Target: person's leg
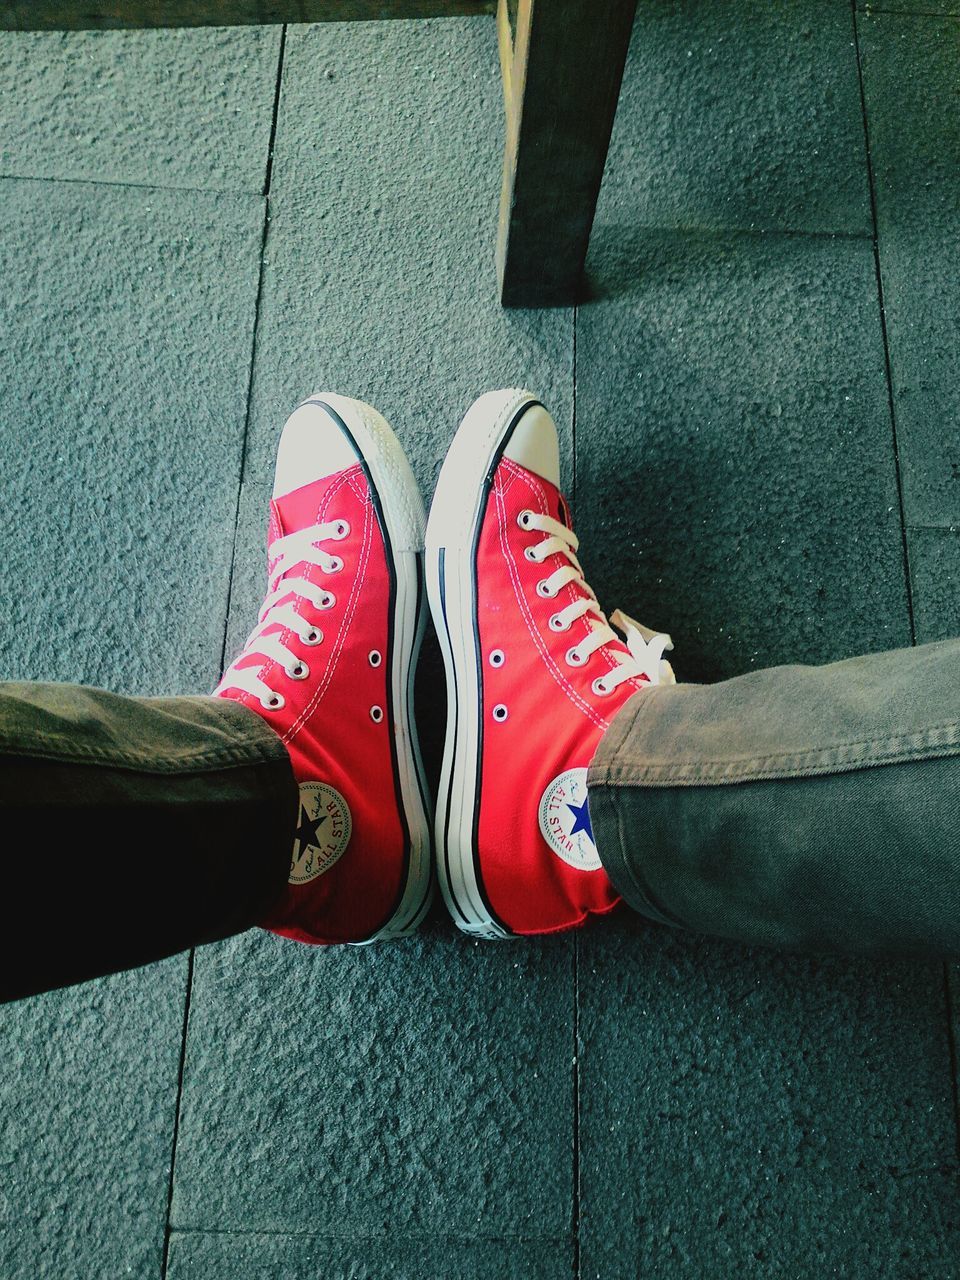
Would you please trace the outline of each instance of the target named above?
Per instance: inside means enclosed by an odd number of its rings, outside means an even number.
[[[655,920],[774,946],[960,955],[960,641],[818,668],[780,668],[708,688],[676,685],[663,653],[671,641],[614,612],[608,621],[583,573],[569,508],[559,491],[560,459],[556,425],[528,391],[489,392],[472,406],[461,424],[439,477],[426,537],[428,589],[448,677],[448,726],[437,813],[437,864],[443,893],[460,928],[479,937],[542,933],[573,927],[626,901]]]
[[[627,703],[600,742],[588,779],[593,828],[604,869],[630,905],[653,920],[755,944],[807,949],[949,957],[960,955],[960,639],[816,667],[786,666],[749,674],[711,686],[681,685],[653,687]]]
[[[0,996],[9,997],[139,964],[256,924],[310,943],[363,942],[404,936],[418,927],[432,900],[432,873],[422,770],[412,710],[413,674],[422,632],[422,500],[402,448],[385,420],[368,405],[337,395],[314,395],[293,411],[282,432],[269,514],[268,591],[255,628],[209,698],[135,700],[75,686],[0,686],[0,806],[8,828],[9,900],[22,907],[30,938],[24,947],[8,927],[0,947]]]
[[[289,871],[299,792],[282,740],[254,712],[229,700],[200,697],[141,699],[73,685],[0,683],[0,806],[6,831],[4,877],[7,920],[0,936],[0,999],[7,1000],[143,964],[246,929],[262,918],[283,892]]]

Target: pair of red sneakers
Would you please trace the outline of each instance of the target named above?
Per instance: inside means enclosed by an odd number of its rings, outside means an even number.
[[[436,817],[436,869],[444,899],[459,927],[479,937],[557,932],[612,909],[618,900],[596,854],[586,790],[587,768],[606,727],[628,698],[673,675],[662,655],[671,642],[618,614],[612,615],[625,640],[610,627],[582,573],[568,507],[559,490],[559,451],[555,423],[528,391],[489,392],[474,403],[461,424],[443,465],[426,530],[422,499],[402,448],[383,418],[367,404],[323,393],[306,400],[286,422],[279,448],[268,535],[268,592],[257,625],[215,691],[259,712],[284,741],[301,789],[287,892],[263,925],[303,942],[363,942],[402,936],[416,928],[428,909],[434,880],[424,779],[413,713],[413,677],[424,626],[424,579],[444,658],[447,687],[447,731]]]

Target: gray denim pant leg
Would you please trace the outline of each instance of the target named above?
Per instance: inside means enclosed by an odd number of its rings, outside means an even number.
[[[653,688],[627,702],[602,741],[589,773],[590,808],[601,859],[614,884],[635,909],[656,921],[750,943],[800,949],[953,957],[960,955],[960,639],[816,667],[788,666],[752,673],[713,686],[679,685]]]
[[[0,999],[9,999],[153,961],[194,945],[231,935],[260,920],[286,884],[299,791],[283,744],[259,716],[232,700],[208,697],[132,698],[70,684],[0,684],[0,809],[3,825],[5,927],[0,933]]]

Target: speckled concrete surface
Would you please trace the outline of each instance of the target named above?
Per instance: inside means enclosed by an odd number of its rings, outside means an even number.
[[[452,938],[445,922],[422,937],[385,949],[295,949],[272,937],[250,936],[201,953],[194,979],[172,1216],[176,1229],[312,1233],[327,1237],[449,1236],[458,1240],[539,1238],[562,1243],[569,1230],[572,1170],[572,946],[568,939],[527,946],[493,948]]]
[[[716,4],[708,0],[640,0],[608,168],[620,191],[621,216],[631,225],[869,233],[872,228],[851,9],[832,0],[792,0],[774,5],[758,0]]]
[[[960,529],[910,529],[908,536],[913,603],[918,643],[926,643],[953,637],[960,633]]]
[[[577,433],[578,523],[586,566],[602,598],[671,632],[681,678],[715,679],[778,661],[827,661],[856,652],[910,643],[901,533],[872,250],[868,240],[801,237],[636,232],[602,224],[594,232],[590,270],[603,287],[603,302],[581,308],[578,318]]]
[[[0,1008],[0,1042],[3,1046],[0,1076],[0,1274],[11,1279],[53,1277],[59,1280],[90,1280],[94,1277],[158,1277],[164,1253],[170,1165],[177,1105],[177,1082],[188,964],[185,956],[164,963]]]
[[[468,1277],[472,1280],[552,1280],[569,1273],[569,1246],[539,1239],[474,1243],[438,1234],[430,1239],[392,1236],[341,1242],[320,1237],[259,1235],[252,1233],[230,1236],[173,1232],[171,1239],[168,1280],[207,1280],[212,1275],[226,1275],[241,1280],[317,1280],[422,1280],[426,1277]]]
[[[1,33],[0,47],[0,175],[260,193],[264,184],[276,82],[280,31],[278,27],[217,30],[75,33]]]
[[[0,227],[0,482],[8,499],[0,510],[6,549],[0,568],[7,622],[0,636],[0,666],[4,677],[81,681],[139,693],[205,692],[216,682],[223,637],[248,385],[264,210],[261,198],[8,179],[0,184],[5,219]]]
[[[278,428],[299,395],[325,386],[374,401],[393,422],[427,491],[458,417],[479,390],[521,381],[555,409],[587,567],[604,600],[674,631],[680,675],[708,680],[784,659],[815,661],[956,632],[959,564],[954,453],[958,371],[952,346],[957,168],[943,135],[952,25],[936,16],[857,15],[888,325],[881,324],[857,41],[848,5],[796,1],[774,18],[762,3],[642,2],[591,251],[591,300],[576,310],[503,313],[495,302],[493,260],[503,114],[491,20],[291,27],[285,34],[272,168],[267,163],[281,48],[280,30],[0,39],[0,62],[29,93],[0,100],[1,237],[0,476],[7,555],[0,568],[10,623],[0,641],[2,675],[86,680],[141,693],[204,690],[251,625],[263,588],[265,511]],[[627,918],[539,946],[482,946],[460,939],[438,912],[418,940],[372,950],[312,951],[255,933],[161,966],[5,1009],[0,1270],[3,1280],[99,1276],[469,1280],[547,1277],[947,1278],[960,1258],[960,1210],[948,991],[942,968],[777,957],[668,933]],[[435,770],[441,675],[431,651],[417,689]],[[892,91],[897,57],[916,69],[902,103]]]
[[[582,1276],[770,1277],[815,1275],[952,1278],[960,1248],[960,1216],[949,1052],[941,966],[892,966],[781,956],[682,937],[622,920],[585,935],[580,946],[582,1064],[581,1097]]]
[[[960,214],[956,178],[960,165],[960,131],[957,127],[958,73],[960,66],[960,18],[934,20],[913,16],[878,15],[862,21],[863,62],[871,148],[875,172],[882,273],[906,520],[916,525],[960,524],[960,277]]]

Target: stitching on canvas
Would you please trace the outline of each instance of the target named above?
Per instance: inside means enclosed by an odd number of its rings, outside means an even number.
[[[284,742],[290,742],[301,731],[325,693],[334,675],[345,638],[355,614],[372,541],[372,506],[368,503],[364,508],[364,534],[356,572],[345,612],[323,680],[318,686],[308,705],[283,737]],[[329,505],[325,501],[324,510]]]

